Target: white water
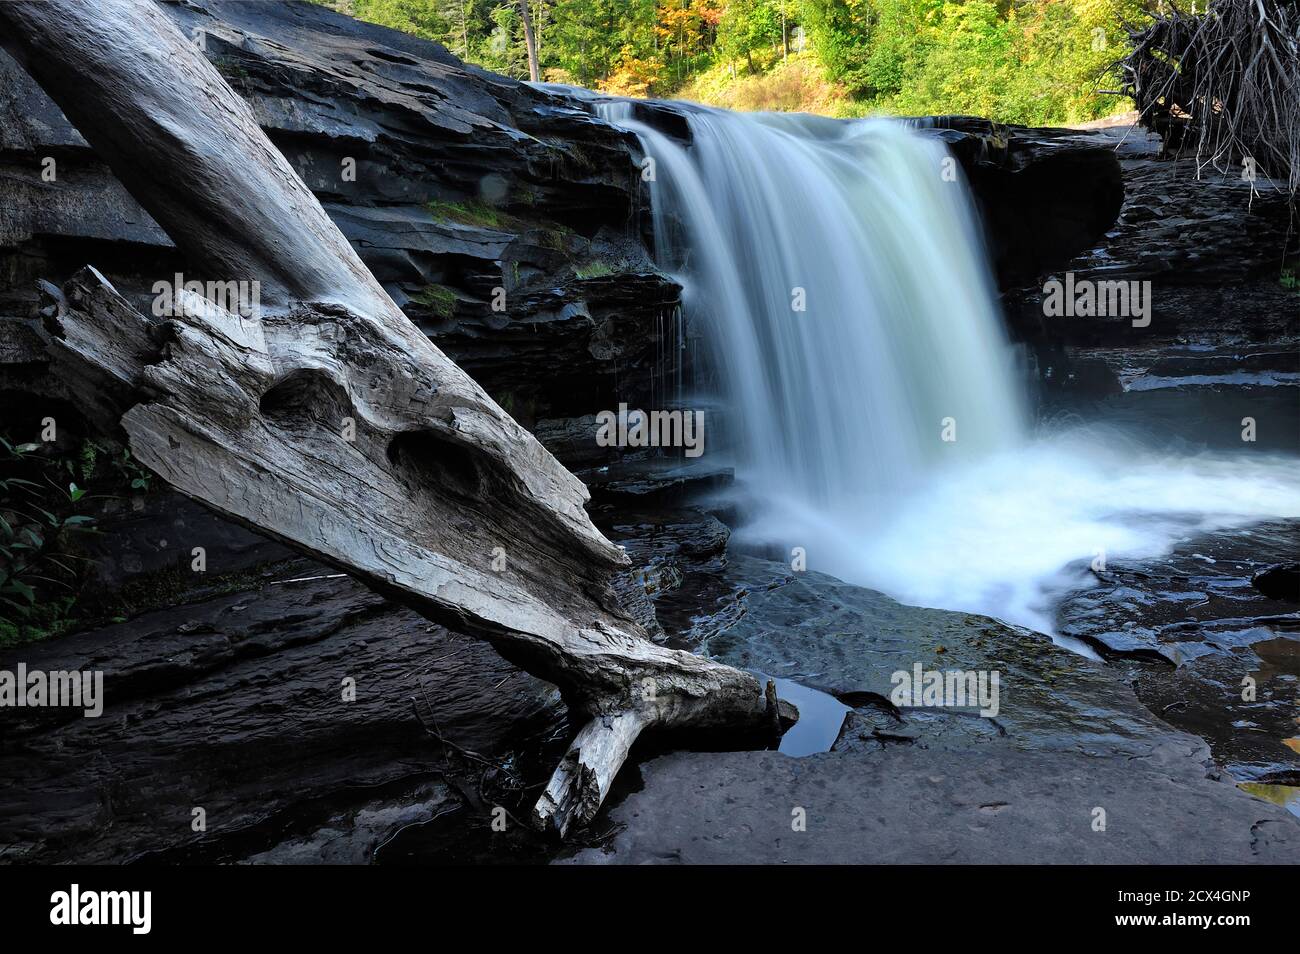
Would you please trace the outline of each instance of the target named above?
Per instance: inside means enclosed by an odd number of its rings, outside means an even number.
[[[1079,560],[1160,554],[1192,533],[1275,517],[1300,517],[1300,470],[1295,459],[1255,453],[1174,457],[1156,453],[1116,431],[1095,427],[1030,436],[1028,417],[964,181],[944,181],[944,147],[899,124],[881,120],[849,124],[805,116],[737,114],[684,106],[694,139],[690,149],[634,120],[627,103],[602,103],[602,116],[636,132],[655,165],[651,187],[658,262],[682,282],[687,320],[707,344],[726,417],[710,421],[709,453],[732,453],[748,519],[736,540],[806,550],[809,568],[880,589],[906,602],[985,613],[1050,632],[1053,595],[1083,579],[1062,569]],[[941,440],[947,418],[955,420],[956,441]],[[798,288],[806,294],[806,312],[791,308]]]

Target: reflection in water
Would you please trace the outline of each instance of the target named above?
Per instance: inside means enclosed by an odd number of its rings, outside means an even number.
[[[1282,807],[1292,814],[1300,818],[1300,786],[1295,786],[1248,782],[1241,782],[1238,786],[1250,794]]]
[[[799,719],[781,738],[778,752],[796,757],[829,751],[838,737],[849,708],[830,695],[785,679],[775,679],[778,696],[794,704],[799,711]]]

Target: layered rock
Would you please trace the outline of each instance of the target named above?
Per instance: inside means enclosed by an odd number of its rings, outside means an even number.
[[[674,346],[680,289],[647,256],[637,140],[594,117],[589,102],[534,88],[462,63],[439,45],[342,16],[313,4],[202,0],[162,5],[254,110],[257,118],[396,302],[438,345],[527,427],[548,419],[557,427],[618,403],[661,403],[687,356]],[[60,285],[89,261],[146,311],[153,283],[184,271],[185,264],[166,235],[127,193],[39,87],[10,58],[0,52],[0,196],[0,317],[28,315],[40,278]],[[1122,194],[1114,159],[1104,147],[1056,132],[997,126],[963,116],[922,122],[927,132],[945,140],[962,163],[985,218],[996,268],[1004,283],[1023,280],[1089,247],[1112,222]],[[677,106],[643,102],[637,116],[680,138],[689,134]],[[54,179],[45,181],[46,160],[53,160]]]
[[[1119,163],[1109,145],[1060,129],[1043,129],[996,124],[976,117],[946,116],[917,120],[919,129],[942,140],[962,165],[984,225],[991,261],[1001,287],[1013,287],[1073,258],[1100,239],[1116,220],[1126,193]]]
[[[1031,348],[1049,412],[1063,407],[1146,421],[1154,430],[1210,446],[1241,446],[1242,417],[1249,416],[1260,422],[1258,441],[1268,448],[1291,448],[1299,417],[1294,391],[1300,384],[1300,291],[1286,281],[1286,264],[1300,247],[1287,195],[1268,182],[1226,176],[1192,161],[1162,159],[1158,140],[1136,127],[1122,125],[1075,133],[1076,138],[1113,152],[1120,160],[1126,197],[1117,221],[1096,242],[1069,261],[1046,269],[1032,281],[1023,281],[1005,297],[1012,334]],[[1122,282],[1145,295],[1147,314],[1046,315],[1043,289],[1048,279],[1063,281],[1069,272],[1076,283]],[[1200,407],[1197,415],[1187,415],[1184,400],[1190,394]]]
[[[657,375],[656,334],[677,305],[677,285],[654,269],[640,239],[638,154],[635,138],[597,120],[578,104],[460,63],[440,46],[341,16],[314,4],[211,2],[163,5],[186,34],[202,37],[205,54],[251,106],[262,128],[287,157],[382,284],[413,320],[525,425],[541,417],[568,417],[611,405],[616,386],[624,400],[644,400]],[[0,168],[5,172],[0,217],[0,315],[25,317],[35,299],[38,278],[60,284],[89,261],[147,312],[153,283],[185,271],[185,263],[161,229],[129,195],[35,83],[7,56],[0,53]]]
[[[169,605],[116,624],[2,655],[6,669],[18,658],[34,670],[102,670],[107,705],[102,718],[83,718],[79,710],[31,709],[7,712],[0,756],[8,783],[0,796],[0,843],[9,862],[254,861],[369,862],[375,850],[396,832],[449,811],[481,811],[474,824],[489,825],[491,806],[463,794],[481,789],[515,810],[513,773],[527,771],[516,752],[538,756],[565,722],[556,690],[505,663],[487,646],[462,639],[317,564],[295,560],[269,566],[236,592],[222,595],[174,594]]]
[[[1089,585],[1067,596],[1058,612],[1062,633],[1085,641],[1126,674],[1142,702],[1170,723],[1209,741],[1216,761],[1241,781],[1294,786],[1300,783],[1300,642],[1295,637],[1300,619],[1292,594],[1252,582],[1258,578],[1277,580],[1283,561],[1294,554],[1300,527],[1291,521],[1268,523],[1189,539],[1159,558],[1110,560],[1104,570],[1091,570]]]

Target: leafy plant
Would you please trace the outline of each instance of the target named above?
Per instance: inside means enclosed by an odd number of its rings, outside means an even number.
[[[65,629],[70,623],[85,565],[92,561],[75,552],[78,535],[96,532],[94,516],[83,512],[91,497],[77,478],[85,481],[94,475],[102,448],[84,443],[75,455],[58,455],[47,450],[47,445],[28,443],[15,444],[0,436],[0,644],[42,637]]]
[[[103,533],[99,515],[113,508],[114,498],[136,497],[151,490],[153,475],[126,449],[80,437],[84,424],[73,411],[60,414],[56,441],[42,414],[11,401],[0,413],[17,427],[31,427],[41,419],[41,443],[15,441],[11,433],[0,432],[0,647],[47,638],[113,615],[113,597],[89,572],[96,562],[95,537]]]
[[[153,474],[134,459],[129,449],[124,448],[121,453],[112,459],[112,466],[120,477],[131,489],[146,492],[150,489]]]

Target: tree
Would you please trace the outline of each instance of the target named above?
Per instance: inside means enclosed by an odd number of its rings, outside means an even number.
[[[525,41],[529,73],[529,77],[532,82],[539,82],[540,74],[536,38],[534,34],[531,15],[529,8],[529,0],[518,0],[519,12]]]
[[[753,52],[762,47],[774,45],[781,38],[781,20],[777,5],[769,0],[730,0],[725,7],[717,32],[717,43],[724,55],[730,59],[745,58],[749,73],[754,73]]]
[[[443,10],[432,0],[353,0],[353,15],[360,19],[433,40],[443,40],[449,32],[449,23]]]
[[[811,42],[817,58],[832,81],[844,83],[850,92],[862,94],[868,90],[860,69],[870,55],[870,27],[871,5],[865,0],[800,0],[799,12],[800,20]]]
[[[613,73],[619,63],[628,58],[651,59],[656,55],[655,0],[557,0],[553,9],[548,56],[555,65],[580,85],[594,87]]]
[[[657,52],[663,63],[672,66],[677,83],[682,83],[690,73],[695,59],[708,56],[713,48],[724,10],[720,0],[667,0],[658,9],[655,31]]]

